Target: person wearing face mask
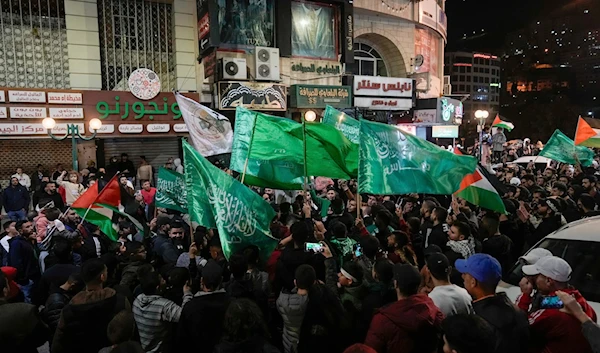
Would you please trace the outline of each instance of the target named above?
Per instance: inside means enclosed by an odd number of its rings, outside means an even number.
[[[106,171],[105,176],[106,180],[110,180],[113,177],[120,171],[119,168],[119,162],[117,156],[112,156],[110,159],[108,164],[105,170]]]
[[[65,190],[66,204],[69,205],[73,204],[86,190],[84,186],[79,182],[79,175],[77,171],[72,171],[68,173],[68,180],[64,180],[64,178],[67,174],[67,172],[63,171],[60,176],[57,180],[58,185],[62,186]]]

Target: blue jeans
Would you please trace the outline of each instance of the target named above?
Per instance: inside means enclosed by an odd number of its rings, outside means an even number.
[[[31,280],[30,279],[27,285],[19,285],[20,289],[24,296],[24,299],[25,303],[31,303],[31,298],[34,285],[34,282]]]
[[[7,215],[11,220],[17,222],[15,221],[25,220],[26,218],[26,213],[24,210],[20,210],[18,211],[9,211],[8,210]]]

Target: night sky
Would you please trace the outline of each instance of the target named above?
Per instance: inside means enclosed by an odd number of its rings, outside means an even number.
[[[448,19],[448,42],[447,51],[459,50],[463,49],[475,51],[491,51],[497,53],[502,49],[504,34],[511,31],[525,27],[531,20],[549,13],[558,14],[571,4],[585,0],[446,0],[446,11]],[[462,41],[464,34],[473,39]]]

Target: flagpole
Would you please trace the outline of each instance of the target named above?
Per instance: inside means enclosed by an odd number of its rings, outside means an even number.
[[[84,221],[93,205],[93,202],[87,209],[83,217],[81,218],[80,225],[83,224]]]
[[[241,178],[241,182],[243,185],[245,178],[249,161],[249,156],[250,158],[253,143],[254,135],[255,135],[256,121],[258,115],[259,114],[255,112],[255,114],[253,122],[252,132],[248,149],[246,160],[245,160],[243,172]]]
[[[306,154],[307,156],[306,149],[306,135],[305,122],[306,124],[304,117],[302,117],[303,138],[303,151],[304,179],[304,183],[303,187],[305,194],[305,200],[307,200],[308,186],[307,167],[307,163]]]

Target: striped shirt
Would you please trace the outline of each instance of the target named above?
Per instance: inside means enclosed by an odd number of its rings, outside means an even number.
[[[145,352],[151,352],[155,353],[162,352],[168,352],[171,345],[171,323],[175,323],[179,322],[180,317],[183,306],[192,299],[192,293],[185,293],[183,299],[183,303],[181,307],[175,303],[158,295],[150,295],[140,294],[135,300],[133,306],[133,312],[140,336],[141,345]]]

